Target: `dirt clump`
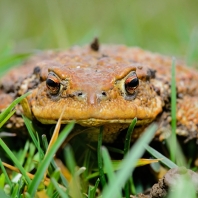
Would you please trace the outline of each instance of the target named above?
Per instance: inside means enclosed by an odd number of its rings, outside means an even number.
[[[150,191],[150,194],[148,195],[143,194],[139,194],[135,196],[131,196],[131,198],[166,198],[168,194],[169,190],[174,191],[176,186],[177,186],[182,177],[186,179],[191,181],[195,189],[197,194],[198,194],[198,174],[193,171],[188,169],[184,167],[177,167],[179,168],[174,168],[169,170],[164,176],[162,179],[159,179],[158,183],[154,184]]]

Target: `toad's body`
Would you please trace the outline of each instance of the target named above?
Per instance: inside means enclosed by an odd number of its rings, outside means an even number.
[[[31,94],[27,97],[32,115],[27,114],[30,118],[35,118],[40,122],[44,124],[49,124],[56,123],[65,107],[61,123],[67,123],[74,120],[79,124],[85,127],[97,127],[103,125],[106,136],[115,136],[120,131],[127,127],[135,116],[138,121],[137,125],[143,128],[153,121],[157,119],[159,123],[159,131],[163,131],[170,130],[170,94],[171,68],[172,62],[171,58],[152,53],[136,48],[129,48],[124,46],[106,45],[101,45],[99,49],[93,46],[79,47],[74,47],[66,51],[58,52],[49,51],[35,56],[31,58],[20,68],[13,70],[1,79],[1,94],[0,98],[2,102],[1,110],[15,97],[31,90]],[[186,67],[181,63],[176,63],[176,70],[177,92],[177,105],[178,109],[177,114],[178,133],[188,136],[190,138],[197,136],[198,112],[198,91],[197,87],[198,79],[198,71]]]

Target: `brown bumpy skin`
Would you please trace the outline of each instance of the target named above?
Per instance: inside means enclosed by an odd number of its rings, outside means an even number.
[[[155,120],[159,122],[159,126],[163,126],[163,131],[170,128],[170,92],[171,70],[172,61],[171,58],[156,54],[137,48],[129,48],[125,46],[113,45],[101,45],[94,49],[90,46],[80,47],[74,47],[65,51],[49,51],[36,55],[31,58],[20,68],[13,70],[1,79],[1,94],[11,94],[15,97],[31,90],[32,92],[27,98],[33,115],[38,121],[44,124],[49,124],[56,123],[62,112],[63,107],[67,106],[63,116],[62,123],[67,123],[74,120],[79,124],[85,127],[96,127],[104,125],[104,133],[115,136],[122,130],[127,127],[134,117],[137,117],[139,126],[138,133],[141,132],[140,127],[141,125],[143,130],[148,124]],[[197,106],[198,91],[197,86],[198,72],[191,68],[186,67],[183,63],[177,61],[176,68],[176,73],[178,104],[177,118],[178,124],[178,128],[177,132],[190,138],[197,136],[197,127],[198,123],[197,114]],[[139,85],[129,93],[126,89],[126,81],[131,78],[138,78]],[[51,80],[55,81],[54,85],[50,87]],[[2,109],[8,104],[4,103],[0,108]],[[159,119],[162,114],[166,120]],[[47,78],[49,85],[46,85]]]

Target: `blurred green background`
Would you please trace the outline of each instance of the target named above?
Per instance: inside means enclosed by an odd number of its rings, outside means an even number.
[[[0,67],[4,68],[15,62],[10,60],[10,54],[31,52],[36,49],[62,48],[66,48],[75,44],[83,45],[90,42],[95,36],[99,37],[101,43],[125,44],[131,46],[138,46],[153,51],[175,56],[184,57],[190,65],[194,64],[198,59],[198,0],[121,0],[117,1],[91,0],[0,0]]]

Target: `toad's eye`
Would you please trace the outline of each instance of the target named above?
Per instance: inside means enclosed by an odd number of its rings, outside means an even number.
[[[137,76],[136,75],[135,73],[133,76],[129,76],[125,81],[125,90],[126,90],[128,94],[133,94],[135,89],[137,88],[139,84],[139,80]]]
[[[58,78],[54,75],[50,73],[49,74],[46,81],[46,85],[50,94],[55,95],[59,93],[60,87],[60,83]]]

